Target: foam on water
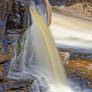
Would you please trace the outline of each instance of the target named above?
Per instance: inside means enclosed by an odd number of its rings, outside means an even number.
[[[65,86],[60,84],[58,85],[50,85],[50,89],[49,92],[74,92],[69,86]]]

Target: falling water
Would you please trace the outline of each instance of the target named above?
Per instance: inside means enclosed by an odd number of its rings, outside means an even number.
[[[58,54],[58,52],[54,44],[53,39],[52,39],[49,31],[42,19],[35,10],[36,9],[31,8],[30,11],[32,19],[32,24],[25,33],[23,37],[23,43],[21,44],[24,44],[22,48],[24,48],[19,56],[15,55],[16,56],[12,59],[10,67],[8,74],[8,79],[13,80],[23,81],[27,81],[29,82],[33,80],[37,80],[38,81],[38,85],[40,88],[41,89],[46,88],[47,84],[48,86],[48,90],[45,91],[45,89],[42,91],[41,92],[73,92],[69,86],[68,85],[66,79],[65,73],[62,62]],[[38,90],[37,92],[39,92]]]
[[[29,39],[28,45],[32,46],[33,47],[32,50],[35,60],[36,61],[31,62],[32,65],[31,66],[32,68],[40,73],[46,78],[47,82],[50,87],[50,92],[73,92],[69,87],[67,84],[65,76],[65,74],[64,70],[63,65],[60,59],[57,51],[53,42],[53,39],[52,39],[50,34],[47,28],[41,18],[35,11],[31,10],[33,22],[32,27],[30,27],[29,33],[28,35],[30,36],[28,36],[30,40]],[[31,36],[31,40],[30,38]],[[26,47],[25,49],[27,49]]]

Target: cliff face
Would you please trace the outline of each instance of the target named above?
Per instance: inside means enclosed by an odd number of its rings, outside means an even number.
[[[73,5],[77,3],[81,3],[90,2],[91,5],[92,1],[92,0],[49,0],[49,2],[50,2],[52,6],[69,6]]]
[[[13,2],[10,0],[0,0],[0,92],[7,92],[14,91],[11,89],[15,88],[13,89],[20,92],[25,92],[24,90],[28,88],[28,86],[27,87],[24,85],[29,85],[27,84],[29,83],[24,83],[23,81],[23,83],[12,81],[8,81],[7,78],[8,71],[10,67],[10,63],[12,58],[13,58],[15,54],[15,52],[18,56],[21,51],[21,43],[23,34],[26,30],[28,26],[28,22],[27,22],[29,12],[28,14],[28,7],[25,6],[19,2],[17,2],[13,0]],[[4,90],[2,87],[3,84]],[[14,50],[16,47],[16,51]],[[6,87],[9,86],[9,88]]]
[[[58,11],[62,13],[60,14],[63,14],[76,17],[84,19],[90,21],[92,21],[92,1],[90,0],[49,0],[51,4],[53,9]]]
[[[29,6],[28,8],[29,3],[28,2],[32,0],[0,0],[0,92],[17,92],[15,91],[22,92],[31,92],[31,91],[33,92],[34,89],[32,89],[31,85],[33,84],[33,87],[37,87],[37,92],[39,91],[40,92],[39,90],[42,90],[39,88],[38,90],[38,83],[37,85],[36,80],[34,85],[34,83],[33,82],[35,82],[34,81],[31,82],[20,81],[16,81],[8,80],[7,78],[8,72],[10,68],[10,64],[12,59],[13,59],[15,55],[18,56],[24,48],[23,47],[24,43],[23,42],[23,37],[24,33],[31,24],[32,23],[31,14],[29,12]],[[44,10],[46,7],[45,8],[43,4]],[[39,8],[38,11],[36,12],[39,12]],[[44,17],[46,17],[45,15]],[[20,75],[21,77],[21,74]]]
[[[0,0],[0,21],[4,19],[8,14],[10,10],[11,4],[11,0]]]
[[[14,55],[12,43],[14,43],[14,41],[19,40],[15,38],[17,37],[18,38],[22,33],[25,29],[26,31],[27,25],[27,21],[26,23],[27,19],[25,18],[27,16],[27,15],[26,13],[28,9],[20,4],[19,2],[12,2],[9,0],[5,0],[3,1],[1,0],[0,7],[1,8],[0,11],[0,23],[1,21],[0,26],[0,62],[4,62],[4,61],[12,59]],[[25,13],[25,8],[26,10],[26,11]],[[26,16],[24,18],[24,15]],[[24,19],[25,19],[25,23],[24,20]],[[16,45],[17,47],[17,44]]]

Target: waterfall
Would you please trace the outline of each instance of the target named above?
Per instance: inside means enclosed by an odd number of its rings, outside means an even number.
[[[65,72],[62,61],[59,56],[53,40],[50,34],[50,32],[46,26],[43,20],[37,12],[31,8],[30,11],[32,18],[32,24],[28,29],[24,35],[23,38],[24,38],[25,34],[26,35],[26,39],[25,40],[23,39],[24,43],[23,49],[20,55],[16,57],[16,56],[12,59],[9,72],[8,75],[8,79],[13,80],[23,81],[27,81],[29,82],[33,80],[36,80],[38,84],[38,85],[42,91],[40,92],[73,92],[71,88],[68,86],[66,78]]]

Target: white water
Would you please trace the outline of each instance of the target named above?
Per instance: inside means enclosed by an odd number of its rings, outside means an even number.
[[[26,38],[25,41],[23,38],[23,44],[24,51],[23,49],[19,56],[16,57],[16,56],[12,59],[8,75],[8,79],[16,80],[21,81],[26,81],[30,82],[32,80],[37,81],[37,83],[33,82],[37,85],[38,92],[40,92],[39,90],[39,88],[44,91],[40,91],[42,92],[73,92],[72,90],[67,83],[67,82],[64,69],[62,62],[62,61],[59,56],[53,40],[50,34],[50,32],[46,26],[42,19],[35,10],[31,9],[30,8],[30,12],[32,16],[32,24],[26,32],[25,34]],[[48,88],[47,86],[48,84]]]
[[[85,20],[76,18],[70,16],[66,16],[61,14],[60,16],[60,14],[52,13],[52,22],[50,28],[52,35],[55,41],[57,47],[65,50],[70,50],[74,49],[76,51],[81,52],[78,50],[82,50],[80,51],[87,53],[92,53],[92,22],[90,21]]]
[[[35,57],[35,61],[33,63],[32,67],[34,66],[37,68],[32,68],[36,70],[40,73],[45,77],[50,88],[51,89],[47,92],[73,92],[68,85],[66,81],[66,78],[62,62],[61,61],[57,51],[55,47],[54,43],[48,30],[41,18],[36,12],[32,10],[31,12],[32,14],[33,24],[30,31],[32,31],[29,33],[31,33],[30,35],[32,36],[32,40],[31,40],[33,47],[33,52]]]

